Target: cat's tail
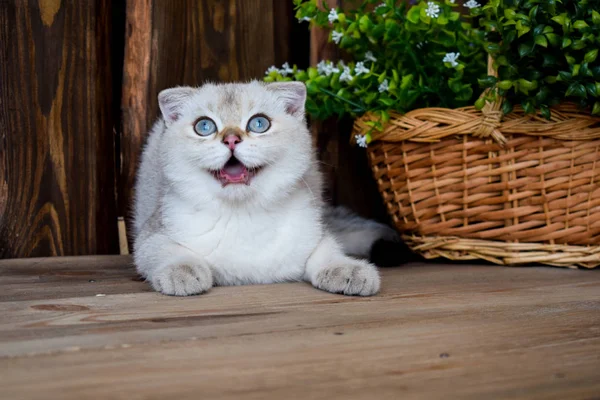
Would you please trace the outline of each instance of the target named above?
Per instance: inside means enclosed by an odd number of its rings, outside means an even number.
[[[384,224],[358,216],[346,208],[340,206],[336,207],[327,207],[324,214],[324,221],[328,229],[337,239],[342,246],[344,251],[347,255],[362,258],[370,258],[372,250],[376,242],[380,241],[399,242],[400,238],[396,231]]]

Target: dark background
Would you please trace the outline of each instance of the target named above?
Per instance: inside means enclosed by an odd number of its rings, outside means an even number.
[[[129,215],[137,159],[147,131],[158,114],[156,95],[162,89],[178,85],[199,85],[206,81],[231,81],[261,79],[269,66],[289,62],[305,68],[323,58],[335,59],[341,56],[327,42],[327,32],[308,30],[308,24],[295,21],[292,0],[0,0],[0,258],[118,253],[117,217]],[[363,215],[385,220],[386,216],[363,151],[349,145],[351,120],[311,123],[328,186],[326,196],[336,204],[346,204]],[[329,6],[344,6],[340,0],[328,0]]]

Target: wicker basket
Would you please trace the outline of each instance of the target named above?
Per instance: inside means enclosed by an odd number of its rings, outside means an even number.
[[[581,112],[573,105],[565,104],[553,109],[551,121],[540,116],[527,115],[520,109],[502,117],[499,103],[486,103],[482,111],[469,107],[457,109],[430,108],[415,110],[403,115],[393,115],[384,130],[374,134],[368,149],[371,166],[389,212],[409,247],[427,258],[443,257],[454,260],[468,260],[481,259],[504,265],[539,263],[557,266],[594,268],[600,264],[600,119]],[[368,130],[369,114],[355,121],[354,131],[359,134]]]

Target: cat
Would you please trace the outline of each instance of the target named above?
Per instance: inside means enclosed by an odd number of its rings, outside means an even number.
[[[364,296],[376,294],[381,286],[377,268],[366,260],[373,243],[380,239],[395,240],[397,234],[388,226],[356,216],[343,209],[326,206],[322,198],[322,180],[305,117],[306,86],[300,82],[267,83],[252,81],[248,83],[206,84],[200,87],[177,87],[160,91],[158,101],[162,116],[152,127],[143,151],[135,189],[134,212],[134,262],[138,271],[156,291],[169,295],[185,296],[203,293],[215,285],[259,284],[306,280],[317,288],[334,293]]]

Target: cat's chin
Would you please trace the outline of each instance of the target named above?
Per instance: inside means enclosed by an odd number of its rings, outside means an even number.
[[[261,171],[262,167],[248,167],[235,157],[233,155],[220,170],[212,171],[212,174],[219,183],[224,187],[230,185],[249,185],[254,177]]]

